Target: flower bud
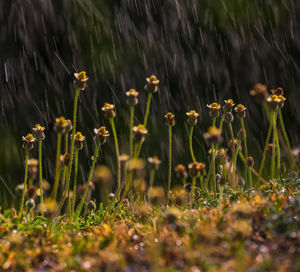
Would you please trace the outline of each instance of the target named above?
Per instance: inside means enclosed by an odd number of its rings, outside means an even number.
[[[133,139],[135,142],[139,142],[139,141],[143,142],[145,140],[145,136],[148,132],[148,131],[145,127],[144,125],[140,124],[138,126],[134,126],[132,130],[133,132]]]
[[[176,174],[179,179],[186,179],[188,175],[187,170],[186,172],[186,167],[184,165],[180,164],[178,164],[175,169],[176,170],[174,170]]]
[[[267,86],[263,84],[259,83],[257,83],[256,85],[255,83],[253,90],[252,90],[249,92],[251,96],[254,96],[257,102],[260,103],[264,101],[267,98],[268,94]]]
[[[175,125],[175,115],[169,112],[165,115],[166,123],[166,125],[168,126],[172,126],[171,127]]]
[[[245,118],[246,116],[246,110],[247,108],[241,104],[238,104],[236,108],[235,106],[235,112],[236,112],[238,117],[241,118]]]
[[[106,143],[106,138],[110,136],[109,132],[105,129],[107,128],[103,126],[97,129],[96,127],[94,130],[95,134],[96,134],[94,138],[94,140],[97,142],[95,143],[100,143],[100,145],[102,145]]]
[[[54,128],[57,133],[62,133],[62,134],[66,132],[66,128],[68,124],[66,121],[67,120],[63,117],[60,117],[55,119],[55,123]]]
[[[74,140],[74,145],[76,149],[81,150],[83,147],[83,143],[85,139],[85,136],[82,135],[81,132],[77,132],[75,135]]]
[[[249,167],[253,167],[254,165],[254,160],[252,156],[248,156],[247,160],[247,164]]]
[[[152,156],[154,157],[149,157],[148,160],[148,162],[151,166],[153,168],[156,170],[158,169],[160,164],[161,164],[161,160],[159,160],[157,156]]]
[[[213,126],[208,129],[208,132],[204,133],[203,137],[211,144],[215,144],[221,142],[222,140],[222,138],[220,130],[214,126]]]
[[[35,140],[36,140],[33,136],[32,134],[27,134],[24,138],[24,136],[22,137],[23,143],[23,149],[27,150],[28,151],[32,149],[33,149]]]
[[[229,112],[231,111],[235,104],[234,103],[232,99],[227,99],[229,100],[224,100],[225,104],[224,107],[224,111]]]
[[[211,118],[217,118],[219,115],[220,114],[219,111],[221,107],[221,105],[215,102],[212,103],[207,105],[207,106],[210,110],[210,114]]]
[[[86,72],[84,71],[79,72],[81,73],[74,73],[75,79],[74,84],[76,89],[80,88],[78,89],[83,90],[86,88],[86,83],[88,79],[87,75],[86,77]]]
[[[33,133],[35,137],[38,141],[41,141],[45,139],[45,137],[44,130],[46,129],[39,124],[35,124],[37,125],[32,129],[33,131]]]
[[[62,155],[60,160],[62,165],[63,166],[67,166],[65,167],[69,166],[70,162],[70,160],[71,158],[69,153],[64,153],[66,154]]]
[[[153,75],[148,78],[146,78],[147,84],[145,86],[145,90],[150,93],[154,93],[157,92],[158,88],[157,86],[158,86],[159,81],[156,76]]]
[[[130,89],[127,93],[126,91],[127,101],[128,105],[130,106],[134,106],[138,104],[138,98],[139,92],[138,92],[134,89]]]
[[[114,111],[115,106],[113,104],[105,103],[103,107],[100,109],[104,112],[105,118],[110,119],[115,117],[116,116],[115,109]]]
[[[188,122],[190,126],[195,126],[197,123],[199,115],[195,110],[192,110],[186,113],[186,114],[188,117]]]

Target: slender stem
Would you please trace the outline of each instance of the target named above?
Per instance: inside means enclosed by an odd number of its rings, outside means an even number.
[[[155,170],[156,172],[155,167],[152,167],[151,171],[150,172],[150,177],[149,188],[152,188],[154,183],[155,177]]]
[[[130,133],[129,137],[130,143],[130,158],[133,158],[133,133],[132,128],[133,130],[134,116],[134,106],[131,106],[130,109]]]
[[[73,113],[73,126],[71,138],[71,143],[70,158],[70,162],[67,173],[67,184],[71,184],[70,183],[70,181],[72,169],[73,164],[74,150],[75,136],[76,130],[77,112],[77,107],[80,90],[79,88],[76,88],[74,100]],[[69,191],[69,185],[68,186],[67,185]]]
[[[23,210],[25,197],[26,189],[28,174],[28,162],[29,152],[27,149],[25,152],[25,174],[23,186],[23,189],[21,202],[19,214],[19,219],[21,219],[23,214]]]
[[[289,158],[290,158],[291,168],[295,167],[294,166],[294,155],[293,157],[291,146],[289,140],[284,123],[282,115],[282,112],[280,108],[278,114],[279,114],[279,118],[280,124],[283,134],[284,138],[288,148]]]
[[[276,131],[275,133],[276,127],[276,112],[274,111],[272,111],[272,115],[271,116],[273,124],[273,128],[272,145],[273,143],[272,149],[271,166],[271,178],[273,179],[275,176],[275,159],[276,143]]]
[[[212,148],[213,151],[212,156],[212,167],[213,181],[213,185],[212,183],[213,187],[214,195],[216,198],[216,178],[215,163],[215,157],[216,153],[215,146],[213,143]]]
[[[168,186],[167,191],[168,189],[167,194],[167,206],[169,203],[170,192],[171,186],[171,182],[172,166],[172,126],[169,126],[169,160],[168,177]]]
[[[228,123],[229,128],[232,142],[232,158],[230,166],[230,170],[232,165],[233,164],[234,158],[235,150],[234,135],[232,125],[231,123]],[[235,187],[235,175],[232,175],[232,185],[234,189]]]
[[[192,180],[192,185],[190,197],[190,208],[192,208],[194,200],[195,192],[196,181],[196,177],[193,177]]]
[[[249,188],[252,188],[253,184],[252,179],[252,167],[249,167]]]
[[[220,121],[219,128],[219,129],[222,134],[222,130],[225,117],[225,111],[222,116]]]
[[[262,103],[263,107],[268,119],[270,120],[270,110],[269,109],[266,101],[263,101]]]
[[[76,189],[77,183],[78,167],[78,157],[79,149],[76,148],[75,151],[75,163],[74,167],[75,167],[74,177],[73,192],[72,207],[71,212],[71,216],[73,216],[75,208],[76,198]]]
[[[216,117],[214,117],[212,121],[213,121],[212,124],[212,126],[215,126],[216,121]]]
[[[193,162],[196,162],[195,156],[193,150],[192,142],[193,134],[194,126],[190,126],[189,141],[189,146],[191,155]]]
[[[257,186],[259,183],[261,175],[262,177],[262,172],[264,167],[266,155],[267,150],[273,126],[273,122],[272,118],[270,118],[270,122],[267,136],[265,143],[263,155],[259,170],[259,174],[257,182]]]
[[[210,180],[212,169],[212,164],[211,164],[209,169],[207,177],[207,181],[209,182]],[[212,126],[215,126],[216,121],[216,117],[214,117],[212,121],[213,121],[212,124]],[[218,144],[217,142],[216,149],[217,151],[218,145]]]
[[[56,199],[57,195],[58,186],[59,176],[59,166],[61,150],[61,143],[62,133],[59,132],[57,135],[57,142],[56,159],[55,177],[55,178],[53,190],[51,195],[53,199]]]
[[[244,122],[243,118],[240,118],[241,124],[241,126],[243,130],[243,136],[244,150],[245,158],[248,158],[247,141],[246,138],[246,132],[244,124]],[[245,172],[244,174],[246,185],[248,185],[248,167],[246,164],[245,168]]]
[[[238,140],[237,147],[234,155],[233,166],[233,173],[232,173],[235,178],[236,167],[237,157],[238,155],[241,142],[241,140]],[[236,184],[234,182],[233,186],[234,190],[236,188]]]
[[[44,216],[44,212],[43,208],[44,210],[43,203],[43,190],[42,173],[42,140],[39,140],[39,173],[40,189],[40,200],[41,212],[42,216]]]
[[[75,212],[75,221],[76,221],[80,214],[86,200],[89,190],[90,184],[94,170],[95,166],[98,156],[100,148],[100,143],[97,143],[97,144],[93,158],[93,162],[91,167],[87,184],[86,183],[84,194]]]
[[[145,115],[144,120],[144,126],[147,127],[147,123],[150,110],[151,101],[152,95],[153,94],[149,92],[148,94],[147,103]]]
[[[276,174],[276,178],[278,178],[280,173],[281,159],[280,152],[280,148],[278,136],[277,127],[277,121],[278,113],[277,111],[275,118],[275,125],[276,129],[274,131],[275,140],[276,144],[277,156],[277,161]]]
[[[144,126],[147,127],[147,123],[150,110],[151,101],[152,95],[152,93],[148,93],[147,103],[145,115],[144,120]],[[143,142],[141,141],[140,140],[136,156],[136,158],[138,158],[140,154]]]
[[[120,157],[118,141],[117,135],[113,118],[110,118],[109,120],[111,127],[113,135],[114,140],[115,148],[117,163],[118,174],[117,179],[118,188],[120,187],[121,181],[121,170]]]

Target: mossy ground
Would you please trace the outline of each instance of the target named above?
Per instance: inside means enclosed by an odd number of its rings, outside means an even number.
[[[2,271],[300,271],[300,181],[283,180],[285,181],[272,182],[256,191],[242,192],[229,194],[221,200],[209,202],[199,197],[199,206],[190,209],[173,195],[174,205],[167,207],[163,205],[152,206],[148,203],[135,202],[130,205],[124,205],[114,212],[115,220],[110,215],[104,223],[100,221],[103,209],[98,207],[95,211],[89,211],[74,224],[68,223],[68,218],[62,217],[53,220],[36,216],[31,219],[30,212],[21,224],[13,210],[3,211],[1,215],[0,236],[0,266]]]

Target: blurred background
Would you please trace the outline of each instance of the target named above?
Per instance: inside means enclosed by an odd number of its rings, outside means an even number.
[[[0,0],[0,201],[2,206],[11,206],[16,185],[22,183],[24,169],[21,137],[27,134],[35,124],[39,123],[46,127],[46,139],[44,143],[44,177],[52,184],[54,173],[56,138],[53,126],[55,117],[63,116],[72,119],[74,90],[73,83],[73,73],[86,69],[89,79],[86,91],[81,92],[78,109],[78,128],[86,137],[86,144],[80,155],[79,184],[86,181],[93,151],[93,128],[103,125],[109,126],[100,109],[105,102],[115,103],[117,112],[116,121],[121,153],[128,152],[128,124],[129,110],[126,104],[125,91],[134,88],[140,92],[140,102],[137,106],[135,124],[142,122],[147,95],[144,90],[145,78],[154,73],[160,80],[159,91],[153,97],[148,125],[149,133],[142,149],[142,158],[157,155],[162,161],[161,170],[157,175],[157,183],[166,184],[167,174],[167,128],[164,123],[164,115],[168,110],[176,114],[176,124],[174,128],[173,165],[191,162],[188,150],[188,130],[185,112],[195,108],[200,114],[200,119],[194,133],[194,150],[199,161],[207,162],[207,145],[201,136],[211,123],[206,104],[216,101],[222,103],[224,99],[232,98],[237,103],[243,103],[248,107],[246,124],[251,154],[255,157],[258,166],[268,123],[261,108],[248,93],[256,82],[264,83],[271,89],[281,86],[285,91],[287,102],[283,110],[289,136],[293,146],[299,145],[300,113],[300,69],[300,0],[141,0],[115,0],[111,1],[99,0]],[[109,166],[115,175],[116,169],[112,136],[102,150],[101,164]],[[38,157],[36,147],[31,156]],[[179,182],[173,174],[173,183]],[[239,128],[239,122],[235,122],[235,129]]]

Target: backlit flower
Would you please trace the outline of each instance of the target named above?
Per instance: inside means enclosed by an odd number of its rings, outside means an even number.
[[[32,129],[35,137],[38,141],[44,140],[45,138],[44,130],[46,129],[39,124],[35,124],[37,125]]]
[[[99,141],[101,145],[102,145],[106,143],[106,138],[110,136],[109,132],[107,131],[105,126],[103,126],[97,129],[96,127],[94,130],[95,134],[96,134],[94,138],[94,140],[98,143]]]
[[[130,107],[131,106],[136,106],[134,105],[138,104],[138,98],[139,92],[138,92],[134,89],[130,89],[130,90],[126,92],[127,100],[127,101]]]
[[[115,109],[114,111],[115,106],[113,104],[105,103],[103,107],[101,109],[104,113],[106,118],[109,119],[114,118],[116,114],[115,113]]]
[[[158,88],[159,81],[156,76],[152,75],[148,78],[146,78],[147,84],[145,86],[145,90],[148,92],[153,93],[157,92]]]
[[[85,136],[82,135],[81,132],[77,132],[75,135],[74,140],[74,145],[76,149],[81,150],[83,147],[83,143],[85,139]]]
[[[140,124],[138,126],[134,126],[132,130],[133,132],[133,137],[134,141],[141,141],[143,142],[145,138],[145,136],[148,132],[148,131],[145,127],[144,125]]]
[[[235,106],[235,112],[236,112],[238,117],[241,118],[245,118],[246,116],[246,109],[247,109],[244,105],[240,104],[238,104],[236,108]]]
[[[170,126],[174,126],[175,124],[175,115],[173,113],[169,112],[166,114],[164,115],[166,116],[164,116],[166,120],[166,125]]]
[[[74,83],[75,87],[81,89],[79,90],[84,90],[86,87],[86,83],[88,79],[87,75],[86,77],[86,72],[84,71],[79,72],[81,73],[74,73],[75,79]]]
[[[195,126],[197,123],[199,115],[195,110],[192,110],[186,113],[186,114],[188,117],[188,122],[191,126]]]
[[[27,134],[24,138],[24,136],[22,137],[23,143],[23,147],[24,149],[29,151],[29,150],[33,149],[35,140],[36,140],[33,136],[32,134]]]
[[[210,116],[213,118],[215,118],[219,116],[219,111],[221,107],[221,105],[215,102],[214,102],[210,104],[207,104],[207,106],[210,110]]]
[[[221,142],[222,139],[220,130],[217,127],[213,126],[211,127],[209,127],[208,131],[203,135],[204,137],[209,143],[214,144],[220,142]]]

